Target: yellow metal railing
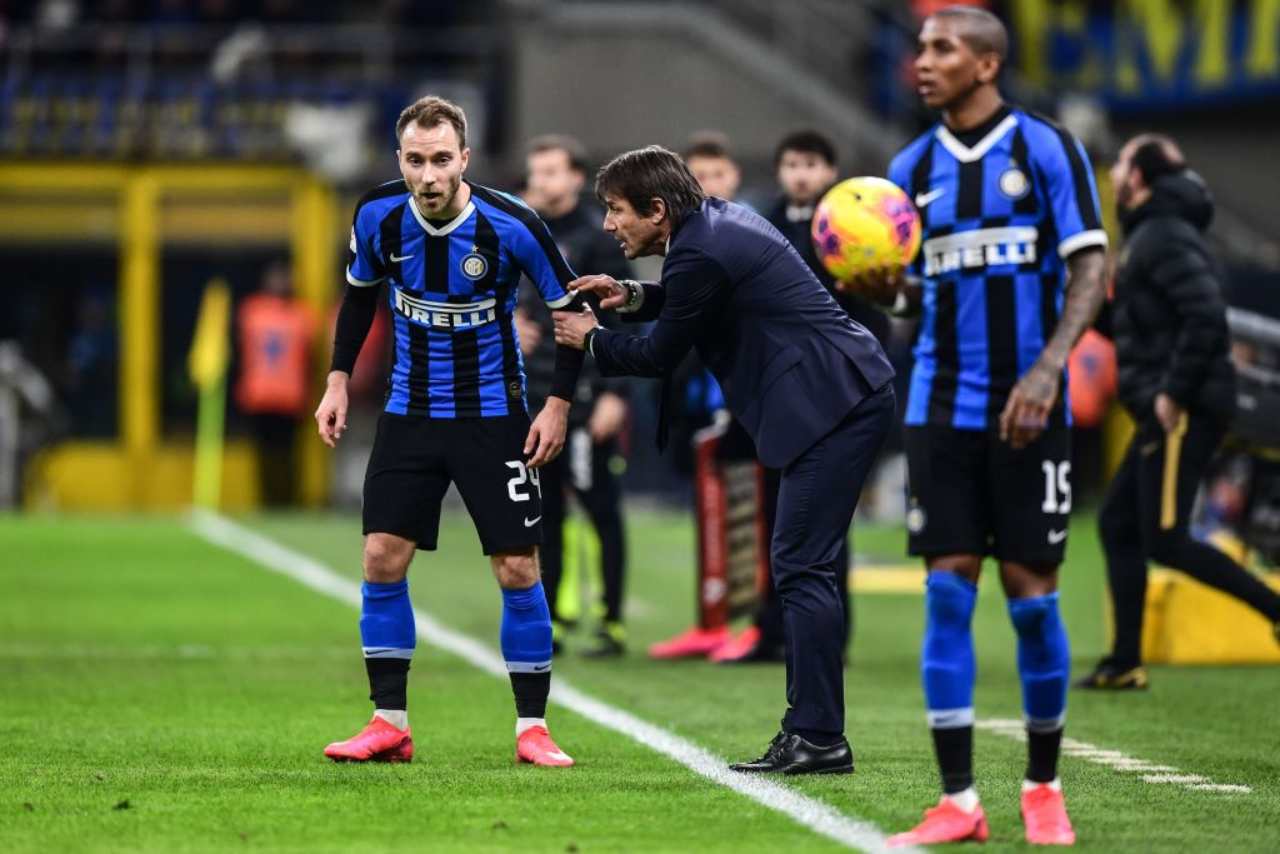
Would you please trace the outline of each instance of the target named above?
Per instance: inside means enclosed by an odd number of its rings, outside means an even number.
[[[65,450],[73,456],[50,463],[62,468],[55,491],[75,490],[80,479],[64,476],[75,469],[77,449],[89,448],[97,462],[118,453],[113,470],[122,473],[126,482],[114,484],[108,506],[119,509],[169,506],[174,495],[191,494],[170,484],[155,484],[155,477],[183,477],[181,467],[156,464],[159,454],[171,461],[175,449],[162,447],[160,415],[160,261],[163,245],[176,242],[194,244],[280,243],[290,247],[296,291],[320,317],[326,316],[334,293],[336,262],[342,239],[333,189],[301,168],[209,164],[135,167],[69,164],[0,163],[0,243],[33,243],[114,237],[119,253],[120,422],[118,444],[74,443]],[[300,495],[309,506],[322,503],[327,495],[327,458],[318,442],[302,442]],[[93,494],[52,498],[52,502],[76,506],[95,506]],[[80,211],[83,201],[83,234],[69,233],[67,210]],[[253,500],[242,495],[229,501],[239,507]],[[324,370],[317,353],[317,373]]]

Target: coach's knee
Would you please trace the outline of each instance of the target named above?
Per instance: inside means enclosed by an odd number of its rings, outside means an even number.
[[[536,549],[531,547],[525,550],[497,553],[490,558],[493,571],[500,587],[504,589],[526,589],[540,581],[540,572]]]
[[[364,579],[369,582],[386,584],[399,582],[405,577],[416,547],[414,542],[394,535],[382,533],[370,533],[365,539],[363,558]]]

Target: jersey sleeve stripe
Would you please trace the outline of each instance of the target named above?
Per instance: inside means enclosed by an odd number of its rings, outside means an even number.
[[[387,277],[383,276],[371,281],[362,280],[357,278],[351,273],[350,268],[346,272],[346,279],[349,284],[356,287],[371,287],[381,284]]]
[[[1064,259],[1083,248],[1094,247],[1106,248],[1108,244],[1108,238],[1106,232],[1099,228],[1093,228],[1073,235],[1060,242],[1058,248],[1059,255]]]
[[[1062,146],[1071,170],[1076,204],[1080,218],[1086,230],[1101,229],[1101,221],[1089,171],[1076,140],[1071,134],[1059,125],[1041,119],[1057,137]]]
[[[398,195],[408,195],[408,190],[402,180],[393,180],[381,184],[367,192],[357,201],[355,208],[355,217],[358,217],[360,211],[365,205],[380,199],[392,197]]]
[[[471,184],[473,195],[486,203],[518,220],[535,239],[545,255],[557,278],[563,286],[575,278],[542,220],[530,209],[480,185]]]

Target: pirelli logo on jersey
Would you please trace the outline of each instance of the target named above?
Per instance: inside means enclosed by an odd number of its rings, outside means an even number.
[[[413,322],[428,326],[453,329],[465,329],[478,327],[496,319],[496,300],[492,298],[466,303],[454,303],[426,300],[410,296],[400,289],[394,288],[394,309]]]
[[[983,268],[990,266],[1029,264],[1037,261],[1038,228],[1031,226],[1018,226],[969,230],[928,239],[923,245],[925,276],[934,276],[962,270]]]

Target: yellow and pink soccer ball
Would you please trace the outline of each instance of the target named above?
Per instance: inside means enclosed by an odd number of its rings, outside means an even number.
[[[838,282],[847,283],[860,274],[872,269],[909,264],[915,257],[921,243],[921,221],[916,209],[907,194],[893,183],[883,178],[869,176],[846,179],[832,187],[818,203],[810,230],[818,258]]]

